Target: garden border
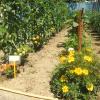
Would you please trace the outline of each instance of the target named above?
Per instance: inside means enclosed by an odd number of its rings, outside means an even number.
[[[31,97],[38,98],[38,99],[51,100],[57,100],[59,99],[55,99],[51,97],[43,96],[30,93],[22,92],[17,90],[7,89],[9,88],[0,87],[0,90],[12,93],[26,96]]]

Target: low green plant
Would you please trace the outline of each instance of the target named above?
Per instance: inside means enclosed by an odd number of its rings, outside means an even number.
[[[4,71],[6,72],[4,72],[7,78],[12,78],[14,75],[14,71],[12,66],[10,66]]]
[[[28,45],[23,44],[18,47],[17,48],[14,53],[14,55],[26,56],[28,53],[32,51],[32,48]]]
[[[93,31],[95,31],[99,33],[100,33],[100,13],[98,12],[94,12],[91,18],[90,19],[90,26],[92,27]]]

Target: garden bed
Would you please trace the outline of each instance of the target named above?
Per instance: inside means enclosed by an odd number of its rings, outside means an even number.
[[[53,95],[50,91],[49,80],[50,82],[50,77],[52,72],[55,68],[55,65],[59,64],[58,63],[57,59],[58,59],[57,55],[63,50],[63,48],[58,46],[60,45],[64,42],[66,38],[65,36],[67,33],[67,29],[62,30],[59,34],[58,34],[50,40],[48,44],[44,46],[44,48],[36,53],[30,53],[27,59],[28,61],[23,67],[24,69],[24,73],[22,68],[21,70],[21,72],[22,73],[18,74],[17,78],[6,80],[5,80],[2,82],[0,82],[0,86],[1,86],[12,89],[17,90],[18,90],[26,92],[33,93],[46,96],[53,97]]]

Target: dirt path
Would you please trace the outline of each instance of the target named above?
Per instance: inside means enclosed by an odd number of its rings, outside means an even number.
[[[100,57],[100,32],[99,34],[93,33],[92,34],[92,40],[93,48],[98,57]]]
[[[47,45],[45,45],[43,49],[36,53],[30,53],[28,57],[28,61],[30,61],[24,66],[25,71],[20,73],[17,77],[16,79],[13,79],[1,82],[0,85],[1,86],[12,89],[16,90],[20,90],[20,91],[32,93],[45,96],[53,97],[53,95],[50,91],[49,81],[50,81],[51,74],[55,67],[58,63],[57,56],[63,49],[63,47],[58,47],[57,45],[61,44],[66,39],[65,35],[67,34],[67,29],[62,30],[61,32],[51,39]],[[5,92],[4,94],[4,91],[0,91],[0,100],[36,100],[34,99],[25,97],[16,95],[14,94],[13,96],[11,93],[7,93]],[[35,99],[38,100],[40,99]]]

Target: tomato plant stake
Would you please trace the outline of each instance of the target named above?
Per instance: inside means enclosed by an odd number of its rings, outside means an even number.
[[[82,48],[82,39],[83,27],[83,22],[82,18],[84,9],[83,9],[79,11],[78,24],[79,24],[78,27],[78,51],[80,52]]]

